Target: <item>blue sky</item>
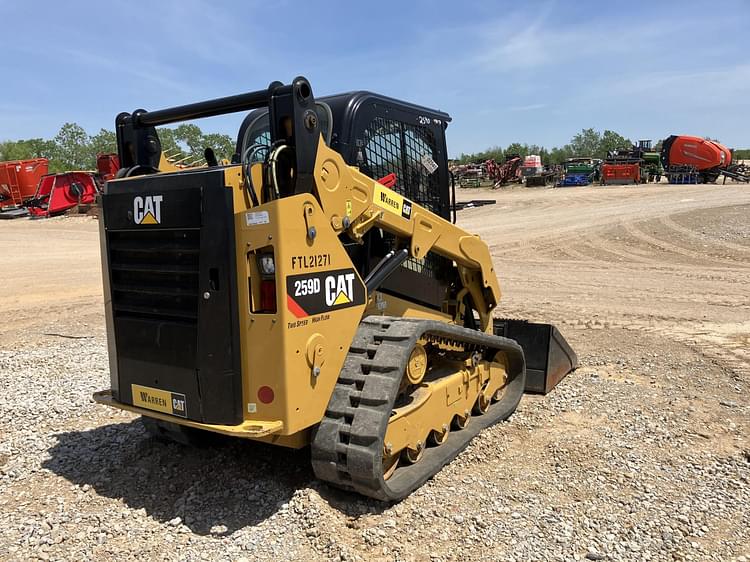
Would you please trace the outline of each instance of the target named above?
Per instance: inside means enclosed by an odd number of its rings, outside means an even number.
[[[750,2],[741,0],[714,2],[517,2],[445,2],[380,0],[376,2],[215,1],[190,0],[31,2],[0,0],[2,62],[3,76],[0,89],[0,140],[53,136],[65,121],[75,121],[92,133],[112,126],[117,113],[138,108],[154,109],[266,87],[273,79],[287,82],[300,73],[310,79],[316,96],[364,88],[447,111],[454,119],[448,130],[449,151],[453,155],[517,141],[548,146],[565,144],[581,128],[613,129],[628,137],[659,139],[673,133],[708,135],[736,148],[750,148]],[[205,131],[235,134],[241,115],[198,122]]]

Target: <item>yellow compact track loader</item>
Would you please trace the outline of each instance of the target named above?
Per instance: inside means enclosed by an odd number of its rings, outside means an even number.
[[[383,500],[401,500],[459,453],[479,431],[512,415],[525,389],[544,393],[577,364],[575,356],[554,327],[492,318],[501,294],[489,249],[481,239],[455,226],[455,200],[447,164],[445,133],[449,115],[363,91],[314,99],[309,81],[300,77],[287,86],[275,81],[265,90],[156,111],[123,113],[115,119],[121,168],[116,179],[107,183],[102,198],[101,243],[112,389],[94,394],[98,402],[141,414],[150,433],[184,442],[197,433],[213,432],[295,448],[309,446],[314,474],[332,485]],[[156,126],[247,110],[231,165],[220,165],[210,148],[206,148],[207,167],[167,172],[158,169],[161,152]]]

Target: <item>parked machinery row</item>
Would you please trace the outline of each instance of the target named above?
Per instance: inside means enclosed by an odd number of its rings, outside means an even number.
[[[640,140],[630,148],[611,151],[604,160],[588,157],[576,157],[567,159],[561,166],[544,166],[539,155],[530,155],[523,159],[516,155],[509,156],[504,164],[499,164],[492,160],[479,164],[460,165],[453,167],[461,187],[479,187],[483,177],[494,182],[494,188],[514,182],[524,183],[528,187],[541,187],[554,185],[558,187],[584,186],[599,182],[603,185],[659,183],[665,176],[669,183],[677,184],[692,183],[712,183],[721,177],[750,182],[750,167],[741,162],[734,161],[731,150],[717,141],[687,135],[672,135],[661,142],[660,150],[653,146],[651,140]]]

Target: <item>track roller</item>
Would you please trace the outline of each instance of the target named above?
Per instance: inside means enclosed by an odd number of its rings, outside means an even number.
[[[425,448],[424,442],[420,440],[416,443],[416,447],[414,448],[407,447],[402,454],[404,460],[409,464],[415,464],[421,460],[424,454]]]
[[[450,426],[447,424],[443,424],[440,431],[436,430],[431,430],[428,440],[430,444],[437,446],[444,444],[447,440],[450,433]]]
[[[465,411],[462,415],[458,415],[454,416],[452,423],[454,429],[461,430],[465,429],[469,424],[471,417],[471,413],[469,410],[465,410]]]

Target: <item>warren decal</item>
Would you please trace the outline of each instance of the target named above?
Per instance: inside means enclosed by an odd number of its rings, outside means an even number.
[[[411,219],[412,202],[398,193],[381,185],[376,183],[373,195],[373,202],[380,207],[407,219]]]
[[[133,405],[168,414],[187,418],[187,406],[185,394],[167,391],[135,384],[131,384],[131,388],[133,401]]]

